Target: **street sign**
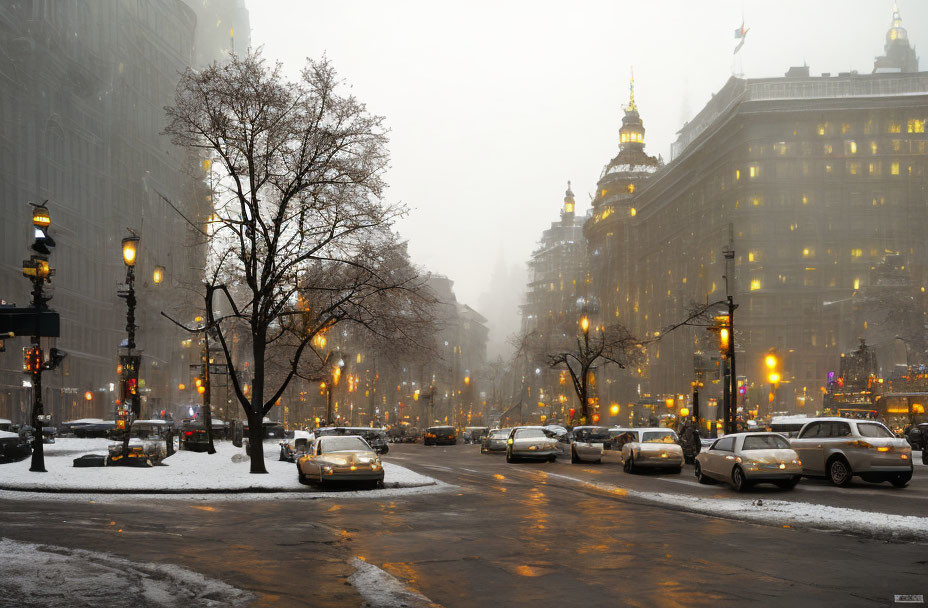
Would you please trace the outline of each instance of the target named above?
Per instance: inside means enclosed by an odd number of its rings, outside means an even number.
[[[60,337],[60,318],[58,313],[46,310],[37,312],[32,308],[16,308],[0,307],[0,334],[20,336]]]

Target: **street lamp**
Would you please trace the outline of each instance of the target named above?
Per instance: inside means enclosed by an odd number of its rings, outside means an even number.
[[[580,327],[583,333],[586,335],[589,333],[590,321],[587,316],[583,316],[580,321]]]
[[[153,273],[153,277],[152,279],[154,284],[159,284],[163,283],[165,268],[159,265],[154,267]]]
[[[123,428],[125,432],[123,442],[124,455],[128,455],[128,444],[132,418],[140,417],[140,396],[138,390],[138,379],[140,363],[140,356],[132,353],[135,348],[135,314],[136,300],[134,288],[135,266],[137,262],[140,237],[130,231],[131,235],[122,239],[122,256],[126,269],[126,279],[125,288],[119,290],[117,295],[126,300],[127,308],[126,327],[127,335],[126,346],[127,350],[126,354],[120,356],[120,366],[122,370],[120,381],[120,405],[118,413],[117,428]]]
[[[124,262],[127,267],[134,267],[136,263],[140,237],[133,235],[122,239],[122,253]]]

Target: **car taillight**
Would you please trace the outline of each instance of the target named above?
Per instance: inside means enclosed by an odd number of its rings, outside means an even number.
[[[194,432],[192,431],[189,431],[185,432],[186,437],[187,436],[190,436],[194,434]]]

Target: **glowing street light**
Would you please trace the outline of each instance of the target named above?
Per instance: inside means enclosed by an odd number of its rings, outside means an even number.
[[[122,239],[122,253],[124,262],[126,266],[133,267],[136,263],[139,243],[140,239],[138,236],[132,235],[133,236],[126,237]]]
[[[583,333],[586,334],[589,332],[590,322],[589,318],[587,316],[583,316],[580,321],[580,327]]]

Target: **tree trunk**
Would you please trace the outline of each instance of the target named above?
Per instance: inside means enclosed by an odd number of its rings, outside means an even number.
[[[264,436],[263,421],[263,416],[261,413],[255,414],[252,410],[247,413],[249,425],[249,451],[251,467],[249,473],[256,474],[267,474],[264,458],[263,445]]]

